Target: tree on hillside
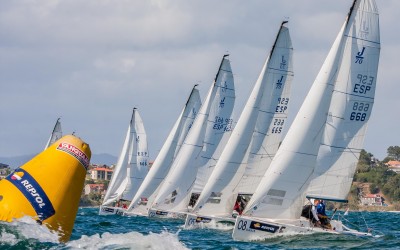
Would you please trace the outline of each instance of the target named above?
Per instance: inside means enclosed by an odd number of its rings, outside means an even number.
[[[361,173],[368,172],[371,170],[371,166],[373,165],[373,154],[369,153],[363,149],[362,149],[360,153],[360,155],[357,167],[357,173]]]
[[[392,176],[391,176],[384,185],[383,188],[383,193],[390,196],[392,201],[400,201],[400,174],[396,174]]]
[[[392,158],[394,160],[400,160],[400,146],[390,146],[387,150],[388,157]]]

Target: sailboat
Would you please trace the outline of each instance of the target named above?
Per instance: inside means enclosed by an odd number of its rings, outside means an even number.
[[[136,193],[142,182],[148,172],[149,166],[148,167],[149,156],[147,146],[147,138],[142,119],[137,109],[134,107],[122,150],[120,154],[102,204],[99,210],[99,215],[119,214],[123,214],[132,199]]]
[[[193,124],[195,118],[201,105],[201,101],[199,91],[196,84],[193,88],[187,101],[180,115],[174,125],[152,166],[129,206],[125,215],[142,215],[147,216],[149,207],[152,203],[158,190],[158,188],[166,176],[174,159],[179,151],[185,138]]]
[[[156,216],[162,217],[179,216],[188,211],[192,197],[191,192],[195,183],[198,169],[205,166],[212,168],[215,164],[214,154],[224,137],[230,134],[232,123],[231,115],[233,110],[235,96],[233,76],[229,62],[228,55],[224,55],[217,74],[205,100],[198,113],[191,129],[186,137],[182,146],[172,164],[171,169],[165,179],[149,211],[149,217]]]
[[[190,228],[198,226],[204,226],[204,223],[219,222],[235,222],[234,214],[240,212],[239,206],[234,212],[235,201],[239,199],[249,199],[255,190],[278,148],[282,137],[282,130],[287,118],[291,82],[293,77],[292,60],[293,50],[289,30],[286,26],[287,21],[283,21],[269,55],[264,64],[250,96],[226,146],[220,157],[216,166],[202,192],[196,204],[186,218],[185,227]]]
[[[232,235],[235,240],[260,240],[284,233],[293,233],[316,232],[336,234],[345,234],[369,236],[370,232],[361,232],[348,228],[339,220],[330,220],[330,228],[317,227],[308,219],[301,216],[302,208],[308,198],[332,200],[345,202],[344,197],[348,195],[351,182],[363,143],[367,122],[370,116],[375,94],[376,80],[380,49],[379,26],[377,6],[374,0],[355,0],[345,21],[321,69],[277,153],[242,215],[237,217]]]
[[[58,118],[53,129],[51,134],[46,144],[44,149],[46,149],[51,145],[62,137],[62,130],[61,125],[60,118]]]

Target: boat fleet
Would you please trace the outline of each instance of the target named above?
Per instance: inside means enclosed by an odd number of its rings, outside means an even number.
[[[234,225],[232,237],[237,240],[259,240],[286,233],[301,233],[314,232],[371,236],[370,232],[357,231],[348,227],[338,218],[330,218],[330,227],[318,227],[309,219],[301,216],[303,206],[309,204],[314,199],[336,202],[346,202],[366,132],[374,101],[380,50],[379,19],[375,0],[355,0],[317,76],[287,133],[283,133],[291,103],[291,85],[294,77],[293,64],[293,49],[287,20],[281,23],[271,49],[251,93],[237,122],[232,120],[235,98],[234,78],[228,55],[224,55],[206,97],[202,103],[196,84],[192,89],[182,110],[153,164],[150,169],[145,128],[138,110],[134,107],[123,146],[110,183],[99,211],[100,215],[118,214],[125,216],[141,216],[184,219],[184,228],[191,229],[205,226],[209,223],[230,223]]]

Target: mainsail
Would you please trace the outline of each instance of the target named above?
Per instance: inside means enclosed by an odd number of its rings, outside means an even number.
[[[180,115],[174,125],[152,166],[129,206],[127,211],[131,211],[135,208],[141,205],[145,206],[149,203],[151,203],[150,197],[154,196],[157,189],[166,176],[174,159],[182,144],[184,139],[192,125],[201,105],[201,101],[199,92],[195,85],[192,90],[188,99]]]
[[[148,160],[147,141],[142,121],[136,108],[134,107],[131,118],[125,139],[118,161],[114,169],[113,174],[103,201],[102,206],[109,205],[118,200],[121,199],[129,200],[133,198],[133,194],[136,192],[134,182],[136,178],[139,182],[148,170]]]
[[[273,46],[268,57],[265,62],[257,81],[234,130],[228,142],[196,205],[193,210],[204,215],[211,215],[230,216],[238,193],[252,194],[278,148],[282,134],[282,129],[287,117],[291,81],[293,77],[292,60],[292,44],[286,22],[283,22],[280,28]]]
[[[44,149],[46,149],[56,141],[60,139],[62,136],[62,131],[60,119],[59,117],[56,122],[52,132],[49,138],[47,143],[46,144]]]
[[[235,97],[233,76],[227,54],[223,58],[217,74],[205,101],[201,107],[191,129],[188,134],[171,167],[171,169],[163,183],[157,196],[152,206],[155,209],[171,211],[187,211],[187,206],[189,202],[188,197],[196,178],[197,170],[209,162],[220,142],[224,134],[231,130],[232,120],[230,119],[234,104]]]
[[[129,149],[128,174],[128,179],[127,186],[121,198],[125,200],[131,201],[142,183],[149,170],[149,157],[147,141],[147,137],[142,119],[139,113],[136,108],[134,110],[135,130],[134,130],[131,148]]]
[[[282,219],[299,219],[303,202],[302,196],[314,176],[319,150],[325,151],[320,145],[330,140],[324,137],[332,135],[328,127],[334,124],[340,126],[338,132],[345,133],[347,138],[353,138],[364,125],[357,124],[368,115],[371,110],[353,110],[355,103],[372,104],[376,76],[377,64],[379,53],[379,38],[377,26],[372,23],[377,23],[377,16],[374,10],[376,6],[373,0],[355,1],[346,20],[335,41],[319,73],[274,159],[245,210],[245,214],[256,217]],[[347,144],[332,141],[331,145],[342,147],[342,151],[350,151]],[[366,40],[364,27],[372,27],[371,34]],[[334,120],[344,120],[345,122],[333,123]],[[347,139],[347,143],[353,140]],[[364,65],[369,65],[367,69]]]
[[[318,155],[316,167],[313,174],[312,180],[306,194],[308,196],[340,201],[345,201],[349,192],[358,161],[359,155],[362,149],[368,121],[370,117],[374,101],[380,49],[379,14],[376,4],[372,1],[357,2],[358,6],[353,6],[357,10],[353,18],[353,24],[346,27],[345,33],[348,38],[345,42],[343,51],[342,66],[337,76],[324,133]]]

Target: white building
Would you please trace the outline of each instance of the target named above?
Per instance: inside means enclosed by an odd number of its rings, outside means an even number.
[[[104,189],[104,184],[86,184],[84,188],[84,194],[87,195],[91,193],[94,193],[103,194],[105,190]]]
[[[400,173],[400,161],[390,161],[385,164],[389,167],[387,168],[397,173]]]
[[[113,172],[114,171],[108,168],[102,167],[98,167],[90,170],[91,178],[94,180],[111,180],[112,174]]]
[[[361,197],[361,204],[367,206],[383,206],[383,201],[382,197],[378,194],[368,194],[366,195]]]

